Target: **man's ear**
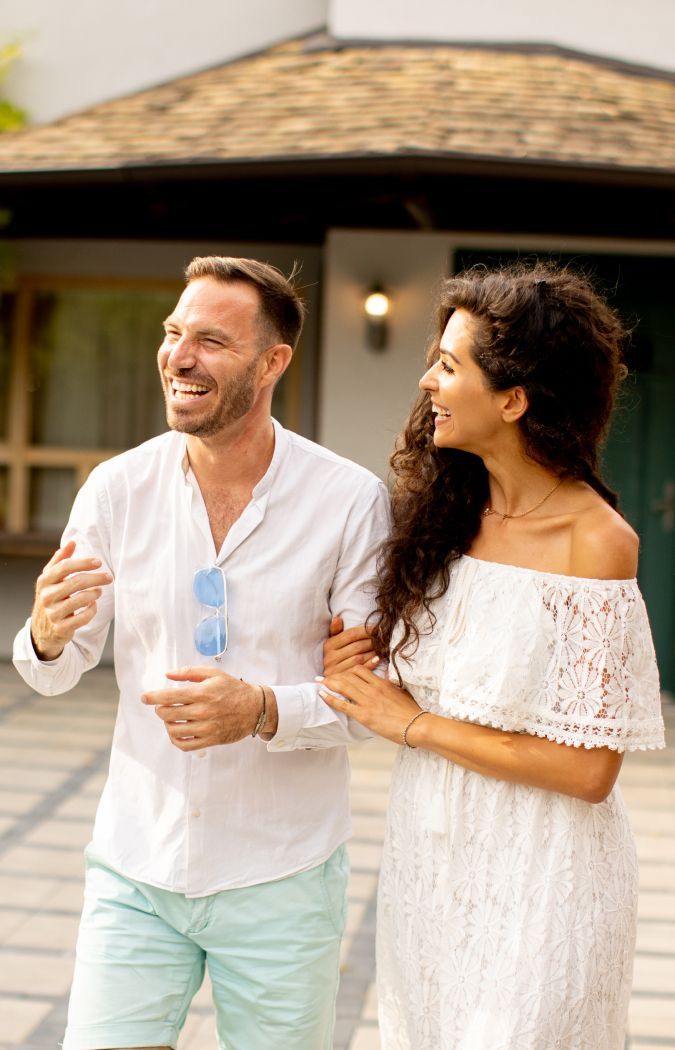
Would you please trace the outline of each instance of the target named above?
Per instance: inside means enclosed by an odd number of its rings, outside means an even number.
[[[502,417],[505,422],[516,422],[525,415],[529,406],[529,402],[525,390],[522,386],[517,386],[503,392]]]
[[[293,350],[291,346],[287,344],[277,344],[266,349],[263,354],[263,360],[260,374],[261,382],[263,386],[273,385],[277,383],[291,362],[293,354]]]

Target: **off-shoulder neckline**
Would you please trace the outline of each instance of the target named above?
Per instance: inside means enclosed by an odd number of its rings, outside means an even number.
[[[542,578],[549,578],[579,583],[584,583],[602,585],[637,585],[637,578],[609,579],[586,577],[582,577],[519,566],[482,559],[464,553],[461,558],[483,565],[506,569],[518,573],[523,573]]]

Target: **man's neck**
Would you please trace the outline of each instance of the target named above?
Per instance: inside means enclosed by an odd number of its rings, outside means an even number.
[[[275,438],[274,428],[271,418],[268,414],[264,418],[247,416],[215,435],[205,438],[187,435],[187,450],[190,464],[200,487],[223,487],[252,490],[265,474],[274,454]]]

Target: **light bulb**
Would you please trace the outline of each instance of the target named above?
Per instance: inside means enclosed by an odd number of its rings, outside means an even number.
[[[375,318],[380,318],[384,317],[388,314],[390,305],[389,299],[386,294],[379,292],[373,292],[366,298],[364,306],[366,314],[370,317]]]

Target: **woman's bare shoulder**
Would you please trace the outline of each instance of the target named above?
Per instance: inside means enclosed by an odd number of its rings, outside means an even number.
[[[571,575],[595,579],[633,579],[637,572],[639,538],[627,521],[598,495],[596,499],[589,500],[585,508],[576,517],[571,534]]]

